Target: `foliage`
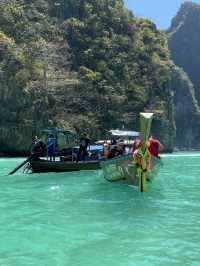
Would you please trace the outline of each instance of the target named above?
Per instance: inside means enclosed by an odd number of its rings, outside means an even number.
[[[138,129],[138,112],[152,110],[162,114],[162,118],[172,124],[173,118],[168,115],[169,82],[170,78],[170,59],[165,36],[162,32],[158,31],[153,23],[145,19],[136,19],[124,6],[122,0],[65,0],[59,1],[31,0],[2,0],[0,12],[0,73],[3,77],[1,84],[1,107],[6,116],[1,119],[1,127],[6,127],[8,120],[10,124],[17,123],[34,127],[57,126],[62,125],[73,128],[79,131],[87,131],[95,138],[102,138],[107,129],[125,127],[131,129]],[[171,134],[166,130],[165,134]]]

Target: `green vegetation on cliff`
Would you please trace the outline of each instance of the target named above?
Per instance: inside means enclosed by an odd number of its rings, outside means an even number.
[[[154,128],[155,131],[162,133],[165,144],[171,147],[171,136],[174,132],[173,121],[169,105],[170,93],[169,85],[170,77],[170,60],[165,35],[157,30],[154,24],[147,20],[135,18],[124,6],[122,0],[78,0],[50,1],[40,0],[31,1],[25,0],[2,0],[0,11],[0,73],[1,77],[0,90],[1,96],[0,100],[1,116],[0,120],[1,134],[0,138],[4,145],[4,149],[9,149],[10,138],[12,134],[17,135],[18,145],[14,148],[19,149],[23,146],[27,148],[31,137],[27,133],[33,134],[39,128],[50,126],[70,127],[78,131],[86,131],[95,138],[103,136],[105,129],[120,127],[133,128],[138,129],[138,112],[151,110],[157,112]],[[32,130],[17,130],[17,128],[32,128]],[[16,125],[16,130],[12,130]]]

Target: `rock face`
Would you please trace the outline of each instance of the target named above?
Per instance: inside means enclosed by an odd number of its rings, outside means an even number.
[[[198,103],[200,103],[200,77],[199,73],[200,65],[200,37],[199,39],[200,33],[200,5],[190,2],[186,2],[182,4],[182,5],[177,15],[173,20],[170,28],[168,33],[169,39],[169,47],[171,51],[172,58],[176,65],[180,66],[188,75],[194,85],[195,91],[195,95],[197,99]]]
[[[171,81],[171,90],[173,93],[174,112],[176,124],[176,147],[179,149],[200,149],[200,144],[198,140],[199,138],[200,112],[199,107],[197,101],[195,97],[195,92],[194,87],[192,83],[185,72],[180,68],[172,64],[171,73],[172,78]]]
[[[178,13],[174,19],[168,32],[168,40],[172,58],[174,62],[177,66],[172,66],[172,76],[171,87],[174,93],[174,106],[176,125],[176,146],[181,149],[200,149],[199,140],[200,135],[199,131],[200,117],[199,105],[200,101],[200,77],[199,73],[200,65],[200,23],[200,5],[190,2],[184,2],[182,5]]]

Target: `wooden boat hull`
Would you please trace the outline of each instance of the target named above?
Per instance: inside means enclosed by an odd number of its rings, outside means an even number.
[[[31,161],[30,163],[30,167],[33,173],[55,172],[69,172],[87,170],[96,170],[100,169],[100,162],[98,161],[86,161],[75,163],[77,162],[62,162],[58,161],[54,162],[45,160],[37,160],[35,161]]]
[[[136,166],[135,162],[131,159],[131,155],[126,155],[128,156],[122,156],[111,159],[106,160],[101,162],[101,166],[104,174],[105,179],[111,182],[120,181],[125,180],[129,182],[127,183],[136,183]]]
[[[129,184],[137,186],[139,186],[139,183],[140,179],[137,170],[136,162],[133,160],[131,155],[126,155],[128,156],[122,156],[111,159],[104,161],[101,162],[101,167],[103,171],[105,179],[110,182],[124,181]],[[162,163],[160,159],[153,157],[151,157],[151,163],[150,161],[151,166],[149,170],[148,169],[147,178],[150,182],[157,173]]]

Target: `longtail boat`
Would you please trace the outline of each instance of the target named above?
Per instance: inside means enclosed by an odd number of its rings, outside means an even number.
[[[97,170],[101,168],[100,163],[99,157],[102,156],[103,150],[103,145],[91,145],[88,151],[92,155],[87,158],[83,161],[77,161],[76,157],[73,157],[77,155],[79,147],[76,146],[78,141],[78,136],[73,132],[69,130],[60,129],[56,128],[49,128],[42,131],[45,135],[45,136],[50,134],[54,136],[58,145],[58,150],[54,155],[55,160],[50,160],[48,154],[46,159],[44,152],[42,155],[44,156],[35,156],[30,160],[26,166],[25,170],[30,170],[34,173],[53,172],[69,172],[87,170]],[[48,142],[45,139],[44,142]]]
[[[84,161],[78,161],[78,163],[75,159],[74,160],[72,155],[78,148],[76,147],[71,149],[70,159],[65,160],[65,156],[61,154],[57,157],[55,161],[51,161],[43,158],[37,157],[32,159],[29,163],[29,168],[33,173],[54,172],[70,172],[86,170],[97,170],[101,168],[100,161],[98,158],[98,154],[102,156],[103,149],[103,145],[91,145],[88,153],[95,154],[95,157],[89,157]]]
[[[126,182],[129,184],[140,187],[140,191],[143,192],[147,191],[147,180],[151,180],[156,173],[161,162],[158,158],[148,157],[148,151],[146,145],[146,143],[149,137],[153,115],[153,113],[140,113],[140,138],[142,146],[141,145],[142,157],[142,163],[141,167],[138,167],[137,162],[133,160],[132,155],[121,156],[111,159],[106,160],[101,162],[101,167],[102,167],[105,179],[111,182],[122,181]]]

